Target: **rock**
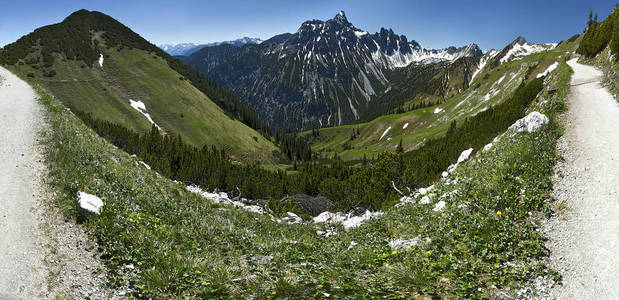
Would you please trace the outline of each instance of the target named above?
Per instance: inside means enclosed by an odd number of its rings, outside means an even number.
[[[440,202],[436,203],[435,208],[434,206],[433,211],[442,211],[446,206],[446,202],[444,201],[438,201]]]
[[[149,165],[142,161],[139,161],[140,164],[146,168],[146,169],[151,170],[151,167]]]
[[[492,142],[487,144],[483,147],[483,150],[484,152],[490,150],[492,148],[493,144]]]
[[[383,212],[370,212],[368,209],[363,215],[351,217],[344,221],[342,224],[345,230],[347,231],[351,229],[359,226],[374,217],[379,216],[383,214]]]
[[[102,200],[98,197],[94,195],[79,191],[77,195],[76,202],[77,207],[80,212],[81,213],[86,215],[99,214],[104,204]]]
[[[457,161],[457,164],[460,164],[469,159],[473,151],[473,148],[469,148],[469,149],[463,151],[460,155]]]
[[[339,212],[337,213],[333,213],[328,211],[324,211],[326,212],[321,213],[317,216],[313,218],[313,222],[316,223],[342,223],[346,218],[346,216]]]
[[[282,202],[293,200],[297,202],[301,208],[302,212],[309,215],[316,216],[323,212],[327,211],[333,208],[334,205],[332,201],[326,197],[322,195],[315,196],[311,196],[306,194],[295,194],[295,195],[281,199]]]
[[[529,114],[523,118],[519,119],[512,125],[508,128],[515,131],[515,133],[526,132],[532,132],[538,129],[542,126],[548,123],[549,121],[548,117],[536,111]]]
[[[348,246],[347,250],[350,250],[356,246],[358,244],[354,241],[351,241],[349,247]]]
[[[393,250],[404,250],[409,249],[419,244],[421,241],[417,236],[416,238],[405,240],[407,239],[399,239],[393,240],[389,242],[389,247]]]
[[[260,214],[264,214],[264,211],[262,207],[255,205],[247,205],[242,208],[248,211]]]
[[[429,204],[430,202],[430,198],[428,196],[424,196],[420,201],[420,204]]]
[[[282,220],[290,224],[294,224],[301,223],[303,220],[297,215],[291,212],[287,212],[286,214],[287,215],[283,217]]]
[[[449,173],[447,171],[443,171],[445,172],[442,172],[441,176],[443,177],[441,178],[445,178],[448,177]]]

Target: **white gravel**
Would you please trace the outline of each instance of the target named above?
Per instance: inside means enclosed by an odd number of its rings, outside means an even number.
[[[34,210],[35,206],[34,187],[33,178],[35,174],[33,166],[33,158],[36,154],[35,145],[41,112],[35,98],[36,94],[27,84],[5,69],[0,66],[0,76],[4,78],[0,88],[0,227],[0,299],[34,299],[40,297],[39,293],[45,276],[45,268],[42,262],[43,258],[41,247],[37,246],[38,232],[38,224]]]
[[[549,221],[544,228],[551,240],[546,244],[552,252],[550,264],[563,275],[563,285],[555,287],[551,292],[551,297],[559,299],[619,299],[619,193],[619,112],[619,106],[609,92],[600,85],[601,72],[592,67],[576,63],[576,59],[567,62],[574,70],[571,92],[569,99],[569,110],[565,116],[566,134],[559,140],[559,149],[566,160],[558,165],[554,195],[558,201],[562,201],[569,207],[568,211]]]

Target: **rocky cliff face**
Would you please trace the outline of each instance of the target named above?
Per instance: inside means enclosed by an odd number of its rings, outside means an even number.
[[[316,126],[331,126],[354,122],[385,112],[406,99],[389,98],[390,103],[381,103],[383,97],[399,85],[409,83],[409,78],[392,79],[394,73],[402,74],[401,69],[406,69],[414,77],[420,77],[414,70],[430,72],[422,77],[434,77],[452,62],[464,57],[479,57],[483,53],[475,43],[460,48],[452,47],[438,50],[426,49],[414,40],[408,41],[405,35],[397,35],[390,29],[383,29],[373,34],[357,28],[346,19],[345,12],[341,12],[328,21],[313,20],[304,22],[296,33],[279,35],[258,45],[248,45],[214,57],[213,52],[221,53],[220,49],[204,49],[188,58],[186,62],[222,83],[235,92],[265,119],[276,126],[294,126],[298,128]],[[427,68],[435,63],[439,68]]]

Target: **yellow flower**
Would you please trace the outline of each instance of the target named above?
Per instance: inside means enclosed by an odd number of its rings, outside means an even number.
[[[395,251],[392,251],[392,255],[396,255],[398,253],[397,250],[393,250]]]
[[[507,193],[507,189],[506,190],[505,188],[504,193]]]
[[[497,211],[496,214],[500,216],[502,213],[501,211]]]

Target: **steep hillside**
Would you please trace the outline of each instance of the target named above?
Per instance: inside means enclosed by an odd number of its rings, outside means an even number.
[[[589,16],[587,27],[582,35],[580,44],[576,51],[577,53],[584,54],[580,60],[581,62],[593,65],[602,70],[604,74],[604,84],[606,84],[613,95],[618,99],[619,93],[619,4],[604,21],[597,22],[597,14],[595,20]]]
[[[443,69],[438,78],[420,79],[420,83],[441,85],[439,79],[446,78],[447,74],[455,74],[458,69],[467,71],[465,76],[461,70],[459,75],[471,81],[459,87],[463,90],[452,91],[453,96],[442,102],[440,97],[426,98],[428,102],[438,104],[416,109],[401,113],[385,115],[366,123],[325,128],[319,130],[319,136],[309,131],[304,132],[314,150],[324,157],[330,157],[336,154],[341,158],[348,160],[375,157],[384,150],[394,151],[401,142],[404,150],[408,151],[417,148],[428,139],[444,135],[454,120],[458,125],[464,120],[500,103],[509,98],[522,82],[533,79],[538,74],[545,72],[550,66],[564,58],[565,48],[578,42],[567,42],[559,48],[552,50],[552,46],[530,44],[532,48],[544,49],[541,53],[530,52],[517,55],[505,55],[524,38],[519,38],[500,51],[491,50],[478,60],[461,59]],[[497,65],[491,66],[496,61]]]
[[[483,54],[475,43],[459,48],[454,47],[438,50],[426,49],[415,41],[408,41],[404,35],[397,35],[391,30],[382,29],[376,33],[372,34],[357,28],[349,22],[344,13],[340,12],[332,19],[325,21],[315,20],[304,22],[295,34],[284,34],[268,40],[258,45],[247,45],[231,53],[227,53],[221,63],[222,56],[215,56],[215,62],[205,62],[214,52],[205,49],[184,60],[234,91],[266,120],[280,127],[322,127],[338,125],[370,119],[399,106],[409,99],[386,97],[393,88],[405,89],[414,78],[401,78],[402,72],[392,75],[396,70],[404,67],[417,68],[412,74],[430,72],[417,78],[430,78],[438,75],[439,69],[425,67],[429,64],[454,61],[463,57],[477,57]],[[444,96],[442,91],[430,91],[431,95]],[[407,97],[414,97],[417,92],[403,92]]]
[[[7,65],[13,71],[43,86],[71,108],[90,113],[96,118],[110,121],[140,132],[147,132],[153,124],[169,135],[181,135],[184,140],[197,147],[208,146],[223,147],[237,159],[250,162],[269,161],[276,147],[259,133],[232,117],[243,119],[243,107],[225,97],[225,93],[194,74],[185,66],[146,41],[126,27],[104,14],[82,10],[72,14],[61,23],[43,27],[7,46],[0,53],[0,62]],[[234,107],[237,111],[226,112],[205,95],[204,91],[213,93],[222,107]]]
[[[134,158],[108,144],[63,108],[56,99],[41,95],[51,127],[46,139],[51,183],[58,192],[55,200],[69,218],[84,221],[87,231],[97,238],[101,256],[106,262],[111,286],[123,286],[130,298],[277,298],[313,299],[325,297],[358,299],[371,298],[436,298],[463,299],[522,298],[521,288],[539,277],[547,277],[558,280],[558,274],[539,261],[548,253],[538,224],[550,208],[547,201],[551,167],[556,160],[555,145],[560,129],[554,122],[554,115],[564,107],[562,100],[569,90],[569,66],[562,64],[546,79],[549,87],[559,87],[555,94],[540,93],[527,111],[538,110],[551,118],[551,123],[536,131],[504,136],[487,151],[481,151],[448,178],[437,183],[424,199],[386,210],[383,215],[347,231],[340,225],[278,222],[269,215],[251,212],[234,206],[215,202],[188,191],[183,185],[164,178],[145,168]],[[80,190],[97,195],[105,202],[101,215],[85,219],[78,215],[75,206],[75,194]],[[322,235],[327,231],[336,234],[329,237]]]

